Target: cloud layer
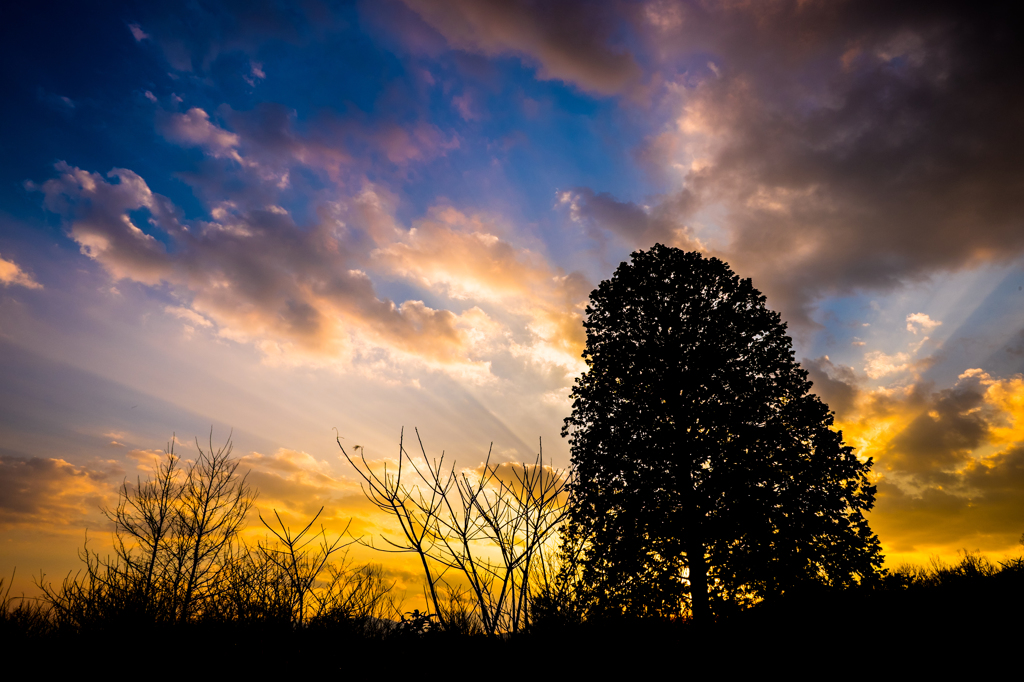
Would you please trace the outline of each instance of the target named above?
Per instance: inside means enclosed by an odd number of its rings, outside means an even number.
[[[790,319],[801,320],[823,295],[890,287],[926,275],[1016,257],[1024,252],[1024,229],[1021,223],[1024,174],[1015,157],[1024,140],[1018,114],[1024,104],[1017,64],[1021,50],[1001,9],[984,4],[930,3],[794,2],[760,3],[652,2],[639,7],[634,18],[652,49],[648,63],[666,82],[659,106],[669,114],[664,130],[650,136],[639,158],[672,189],[649,208],[621,203],[585,190],[578,193],[579,212],[641,248],[658,239],[688,247],[700,244],[755,280]]]
[[[76,465],[57,458],[36,458],[24,459],[0,455],[0,526],[9,528],[17,526],[57,528],[79,532],[89,519],[94,519],[98,508],[112,501],[115,483],[119,483],[124,470],[115,462],[103,462],[90,465]]]
[[[609,6],[572,0],[555,3],[490,0],[402,0],[443,35],[452,47],[474,51],[490,56],[509,54],[522,56],[539,66],[539,78],[558,79],[596,93],[608,95],[620,92],[640,79],[641,71],[631,54],[608,44],[618,19]]]
[[[923,381],[896,387],[862,388],[853,369],[834,365],[825,358],[809,364],[815,389],[837,412],[836,424],[861,457],[871,457],[879,494],[871,522],[892,554],[920,560],[932,553],[951,554],[963,548],[999,552],[1012,551],[1024,529],[1024,504],[1018,491],[1024,483],[1024,380],[1020,375],[996,379],[978,368],[965,371],[955,386],[939,390]]]
[[[383,443],[410,411],[465,439],[506,438],[496,461],[528,448],[533,429],[557,432],[585,340],[581,324],[587,293],[633,250],[662,242],[720,257],[761,290],[794,328],[815,384],[853,445],[874,460],[880,496],[872,523],[898,557],[961,548],[1011,548],[1021,532],[1021,385],[1020,286],[1008,265],[1024,256],[1024,207],[1022,45],[1003,9],[983,4],[829,0],[584,2],[385,0],[357,3],[208,2],[139,5],[129,17],[112,8],[71,8],[56,18],[41,10],[4,46],[10,63],[32,65],[12,74],[8,182],[0,184],[0,269],[5,341],[48,353],[145,392],[179,391],[167,403],[190,407],[207,374],[231,374],[231,390],[203,396],[202,411],[242,395],[261,405],[255,422],[328,404],[314,419],[332,419],[338,384],[356,387],[348,422]],[[308,444],[277,443],[264,422],[235,425],[266,438],[245,460],[268,505],[299,521],[326,504],[332,529],[351,511],[368,534],[388,526],[360,506],[358,492]],[[74,523],[115,489],[120,476],[82,458],[3,460],[0,508],[10,524]],[[951,285],[1002,266],[1003,292],[981,308],[973,289]]]
[[[389,196],[368,185],[359,194],[323,207],[316,225],[298,226],[287,211],[273,204],[248,208],[228,201],[214,207],[209,221],[187,221],[169,200],[152,192],[144,180],[129,169],[115,169],[105,176],[58,163],[58,176],[39,186],[48,209],[65,217],[70,235],[86,255],[100,263],[115,279],[129,279],[152,287],[168,285],[184,305],[165,306],[166,311],[195,327],[216,327],[220,336],[258,345],[268,357],[317,364],[373,358],[376,349],[485,378],[494,353],[517,353],[542,364],[554,363],[575,371],[582,342],[581,305],[590,287],[579,275],[564,275],[539,256],[496,236],[487,216],[467,215],[451,207],[438,207],[407,232],[395,222]],[[203,145],[210,157],[233,157],[238,173],[247,171],[247,159],[237,155],[238,136],[212,130],[208,118],[194,109],[174,120],[185,130],[178,139]],[[467,307],[459,312],[432,307],[415,298],[398,303],[378,295],[367,268]]]

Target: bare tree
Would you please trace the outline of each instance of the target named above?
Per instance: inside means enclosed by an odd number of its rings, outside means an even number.
[[[194,617],[199,603],[216,597],[226,569],[235,559],[235,542],[257,494],[237,471],[239,462],[231,457],[231,437],[218,449],[212,445],[212,430],[206,451],[196,442],[199,457],[182,468],[180,458],[175,454],[173,436],[152,476],[145,480],[138,478],[134,487],[124,480],[116,507],[103,511],[114,524],[114,558],[103,559],[86,547],[82,553],[85,575],[81,578],[68,576],[61,589],[40,585],[58,610],[65,604],[73,611],[72,605],[91,603],[93,608],[102,601],[110,608],[135,609],[161,619],[186,622]]]
[[[188,620],[198,599],[215,596],[220,571],[254,501],[257,493],[246,483],[247,474],[240,476],[236,473],[240,462],[231,458],[232,446],[230,435],[224,446],[214,450],[211,431],[208,451],[204,451],[196,440],[199,457],[188,468],[177,502],[172,552],[175,560],[176,577],[182,596],[178,612],[181,620]]]
[[[385,463],[383,473],[379,475],[371,469],[360,446],[356,446],[360,453],[361,468],[350,456],[341,444],[339,435],[337,442],[345,457],[361,476],[366,485],[361,487],[368,500],[381,510],[389,514],[399,523],[403,538],[397,542],[385,536],[381,536],[386,546],[368,545],[379,551],[416,554],[424,572],[426,589],[435,614],[441,613],[438,586],[441,574],[432,567],[431,558],[437,533],[432,530],[443,507],[448,489],[429,488],[426,495],[420,486],[414,483],[411,488],[402,480],[408,453],[404,448],[404,428],[400,437],[398,466],[390,473]],[[443,458],[436,464],[439,470],[443,463]]]
[[[164,570],[172,559],[168,554],[168,539],[176,530],[177,505],[181,492],[180,471],[178,467],[180,459],[174,452],[174,435],[165,449],[165,457],[157,465],[154,475],[144,481],[139,477],[133,490],[126,480],[122,483],[117,506],[112,510],[104,510],[104,514],[115,524],[115,551],[124,569],[141,579],[143,596],[146,605],[152,605],[157,588],[155,581],[164,576]]]
[[[260,514],[260,520],[277,540],[277,544],[261,543],[259,549],[263,556],[282,571],[287,581],[287,590],[295,624],[301,627],[305,624],[305,617],[309,600],[315,600],[321,608],[317,612],[323,611],[324,600],[314,591],[314,585],[333,554],[354,541],[340,545],[342,536],[347,532],[351,522],[333,542],[328,542],[326,530],[321,524],[320,533],[308,534],[323,510],[322,506],[312,520],[299,533],[294,533],[285,524],[275,509],[274,513],[277,520],[278,529],[273,528]],[[307,549],[315,542],[314,551]]]
[[[422,461],[419,465],[404,448],[404,432],[400,444],[397,468],[389,471],[387,465],[380,474],[370,466],[360,448],[359,461],[352,458],[337,439],[341,451],[363,480],[362,489],[370,501],[397,521],[402,535],[396,539],[381,534],[383,545],[367,542],[369,546],[384,551],[416,553],[423,569],[428,602],[442,627],[461,629],[456,622],[465,619],[463,584],[468,585],[474,612],[483,631],[490,635],[519,631],[528,625],[530,600],[537,586],[546,584],[550,561],[545,559],[547,547],[565,516],[565,475],[545,465],[541,448],[534,463],[503,468],[490,464],[491,450],[478,474],[457,473],[454,461],[446,466],[443,452],[440,459],[430,459],[416,430]]]
[[[275,510],[276,526],[261,518],[272,535],[252,549],[238,536],[257,494],[238,471],[239,463],[233,457],[230,436],[222,447],[213,447],[212,436],[206,449],[197,444],[198,458],[183,462],[175,452],[173,439],[149,478],[122,482],[117,506],[103,511],[114,524],[114,556],[103,558],[86,544],[80,554],[84,567],[57,586],[38,577],[48,621],[58,628],[83,631],[116,621],[122,624],[209,622],[262,622],[304,628],[314,620],[339,626],[343,621],[365,633],[385,631],[398,611],[391,597],[391,589],[380,566],[354,566],[337,553],[350,543],[341,541],[347,530],[330,542],[325,527],[312,531],[324,508],[297,532],[288,527]],[[14,613],[0,580],[0,607]]]

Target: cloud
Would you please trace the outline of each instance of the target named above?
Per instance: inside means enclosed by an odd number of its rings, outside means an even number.
[[[881,351],[875,350],[865,354],[865,365],[864,370],[868,377],[872,379],[876,379],[887,375],[904,371],[911,367],[910,361],[910,355],[906,353],[897,353],[893,355],[887,355]]]
[[[187,336],[198,326],[213,329],[221,337],[255,345],[273,362],[360,365],[387,373],[379,364],[439,369],[476,382],[494,379],[494,372],[512,378],[511,362],[545,368],[558,383],[580,370],[582,305],[591,286],[577,274],[567,274],[548,265],[544,258],[495,235],[484,217],[465,214],[451,207],[435,207],[408,232],[397,225],[390,195],[369,185],[355,196],[323,206],[316,224],[300,227],[280,206],[243,207],[227,201],[213,207],[209,221],[186,221],[167,199],[153,193],[142,178],[127,169],[115,169],[105,177],[59,163],[57,176],[40,186],[47,208],[65,217],[69,233],[86,255],[101,264],[112,276],[154,286],[167,284],[183,305],[164,306],[166,311],[190,324]],[[404,281],[450,300],[458,312],[411,298],[399,303],[377,295],[373,277]]]
[[[1019,540],[1024,523],[1024,502],[1019,492],[1024,484],[1024,448],[1016,447],[996,454],[981,461],[970,461],[956,478],[961,485],[950,489],[943,487],[930,487],[917,494],[912,494],[884,480],[879,483],[878,500],[872,518],[873,529],[881,534],[890,554],[908,553],[922,561],[927,555],[940,552],[947,555],[966,548],[994,552],[1019,554]]]
[[[453,106],[464,120],[469,121],[479,120],[483,117],[479,112],[476,105],[475,100],[471,93],[466,93],[452,98],[452,102]]]
[[[474,323],[474,342],[483,346],[507,344],[506,334],[517,326],[506,319],[508,315],[524,318],[528,336],[515,340],[513,350],[530,356],[539,362],[555,363],[574,373],[581,370],[579,359],[585,340],[582,328],[582,309],[591,287],[578,273],[567,274],[550,266],[540,255],[516,246],[494,233],[503,231],[500,220],[492,216],[466,214],[450,206],[440,206],[434,208],[403,237],[374,251],[372,255],[374,264],[384,270],[456,301],[471,301],[485,307],[506,324],[486,324],[491,318],[481,311]]]
[[[362,114],[344,115],[321,113],[313,122],[298,127],[295,111],[276,103],[264,102],[247,111],[237,111],[225,105],[217,109],[218,125],[206,111],[193,107],[184,113],[160,112],[157,116],[157,127],[166,139],[181,146],[201,148],[208,157],[196,170],[178,175],[191,185],[198,196],[212,203],[229,201],[262,205],[276,202],[279,195],[302,196],[303,201],[327,200],[341,188],[356,189],[366,183],[368,177],[405,179],[415,169],[460,147],[460,139],[423,120],[397,122],[384,117],[372,120]]]
[[[144,31],[138,23],[132,23],[128,25],[129,30],[136,42],[141,42],[152,37]]]
[[[451,46],[488,55],[517,54],[538,65],[541,79],[555,79],[578,85],[582,89],[607,95],[622,91],[640,78],[641,70],[633,57],[626,50],[613,48],[609,43],[619,17],[609,7],[571,0],[555,3],[536,3],[524,1],[505,2],[498,0],[402,0],[446,38]]]
[[[127,459],[134,462],[137,470],[149,477],[153,475],[158,471],[159,467],[167,458],[167,454],[165,451],[152,449],[148,450],[138,449],[134,449],[125,454]],[[188,446],[181,443],[176,437],[172,437],[174,445],[178,445],[179,449],[183,445],[187,448]],[[122,434],[106,434],[117,439],[125,437]],[[177,473],[182,473],[180,467]]]
[[[539,465],[535,463],[505,462],[498,464],[492,462],[488,464],[487,479],[489,485],[486,489],[493,495],[493,493],[522,495],[525,500],[531,493],[537,497],[547,497],[560,488],[562,493],[555,498],[564,502],[567,495],[564,487],[568,481],[568,472],[545,464]],[[485,472],[483,462],[479,466],[469,469],[464,469],[461,473],[474,483],[478,483]]]
[[[114,169],[106,176],[118,182],[107,182],[101,175],[80,170],[60,161],[55,167],[60,176],[44,183],[41,187],[29,186],[44,192],[44,204],[48,210],[70,218],[70,235],[79,245],[82,253],[102,262],[116,279],[129,278],[149,284],[157,284],[171,275],[173,259],[163,244],[134,224],[128,214],[143,208],[148,210],[154,222],[168,235],[186,236],[188,231],[178,221],[178,212],[168,200],[151,192],[141,177],[126,169]]]
[[[239,471],[246,472],[248,482],[259,491],[255,505],[257,513],[272,526],[276,526],[276,514],[295,530],[304,527],[319,513],[317,525],[322,524],[332,536],[339,534],[347,528],[351,537],[375,535],[383,529],[401,535],[391,514],[384,513],[368,500],[354,477],[344,477],[335,473],[328,462],[316,459],[308,453],[282,448],[270,454],[252,452],[239,460]],[[262,524],[250,522],[250,535],[263,537],[266,533]],[[383,462],[370,460],[370,465],[376,469],[383,466]]]
[[[180,306],[167,306],[164,310],[168,313],[185,321],[203,327],[209,328],[213,326],[212,322],[190,309]]]
[[[172,113],[165,116],[160,127],[165,137],[172,141],[188,146],[199,147],[216,158],[230,158],[242,164],[242,160],[236,149],[239,144],[239,136],[221,128],[210,122],[209,115],[202,109],[194,107],[183,114]]]
[[[107,178],[62,164],[57,165],[59,176],[43,184],[46,207],[67,217],[71,237],[80,244],[82,252],[101,263],[116,279],[130,279],[151,285],[166,283],[178,287],[196,313],[217,321],[223,335],[241,339],[269,340],[310,352],[339,353],[352,332],[362,332],[390,345],[438,359],[458,357],[462,341],[452,312],[432,309],[415,300],[399,305],[376,296],[368,275],[353,267],[352,254],[346,253],[346,226],[329,218],[310,230],[299,230],[286,212],[270,208],[218,213],[219,220],[187,226],[180,223],[177,210],[164,198],[152,193],[144,181],[130,170],[114,169]],[[170,252],[162,242],[133,223],[128,214],[141,208],[149,209],[148,231],[172,240],[176,248]]]
[[[266,74],[263,69],[263,64],[260,62],[250,61],[250,74],[242,77],[251,87],[255,87],[257,82],[266,78]]]
[[[14,285],[32,289],[41,289],[44,287],[35,280],[32,276],[21,269],[17,264],[10,260],[4,259],[0,254],[0,282],[5,286],[10,286]]]
[[[1019,375],[997,378],[977,368],[965,371],[953,387],[937,391],[925,383],[893,388],[864,389],[850,368],[837,367],[825,358],[810,363],[816,391],[828,396],[842,395],[835,421],[848,444],[854,446],[859,456],[874,459],[872,472],[878,486],[878,502],[869,520],[889,553],[920,562],[932,552],[950,554],[965,547],[1003,553],[1012,549],[1024,527],[1024,505],[1018,492],[1024,480],[1024,379]],[[828,382],[819,387],[820,374],[828,375]]]
[[[827,355],[813,360],[806,359],[801,362],[802,367],[807,370],[812,384],[812,392],[817,395],[838,415],[847,415],[853,410],[858,393],[856,372],[852,368],[834,364]]]
[[[697,249],[702,250],[703,246],[684,222],[685,216],[692,213],[696,202],[686,191],[658,202],[653,206],[640,206],[631,202],[619,202],[607,193],[595,193],[587,187],[561,192],[557,201],[568,208],[571,220],[592,230],[605,229],[632,245],[661,243],[690,250]]]
[[[276,509],[280,512],[311,518],[323,506],[331,506],[324,521],[338,515],[337,502],[340,497],[355,497],[358,488],[334,474],[327,462],[317,460],[308,453],[282,448],[271,454],[265,455],[254,451],[239,460],[240,471],[247,472],[249,482],[259,490],[258,506],[263,510]]]
[[[708,254],[721,257],[768,294],[770,302],[793,322],[806,323],[820,297],[865,289],[889,289],[931,273],[1014,259],[1023,253],[1024,171],[1014,154],[1024,143],[1024,132],[1015,116],[1024,104],[1020,72],[1013,67],[1024,49],[995,7],[957,3],[898,4],[890,10],[868,3],[782,1],[769,3],[660,2],[646,5],[637,24],[663,83],[655,110],[671,111],[662,129],[653,131],[638,156],[660,180],[676,187],[662,198],[676,224],[688,224],[703,215],[721,238],[706,242]],[[631,245],[647,248],[653,239],[669,239],[664,230],[631,229]],[[655,214],[658,207],[618,206],[620,214]],[[598,218],[617,234],[625,233],[613,215]],[[581,194],[583,208],[597,200]]]
[[[973,452],[990,439],[988,431],[988,416],[983,409],[986,403],[984,394],[977,381],[970,381],[966,375],[954,388],[942,390],[930,398],[928,409],[914,416],[886,445],[885,455],[881,455],[882,465],[889,470],[913,474],[921,481],[936,473],[943,474],[960,469],[966,465]]]
[[[942,325],[942,321],[937,321],[931,320],[927,314],[921,313],[914,313],[907,316],[906,321],[907,322],[906,329],[912,333],[917,334],[920,328],[925,334],[929,333],[935,328]]]
[[[123,471],[116,462],[104,462],[92,465],[76,465],[59,458],[36,458],[24,459],[0,455],[0,526],[22,525],[55,527],[64,526],[81,529],[87,517],[93,517],[100,507],[109,506],[116,493],[116,484],[120,482]]]
[[[140,5],[134,9],[140,21],[131,23],[128,27],[136,41],[151,40],[158,46],[173,70],[181,72],[205,72],[219,56],[239,51],[254,58],[261,46],[273,40],[300,45],[338,25],[334,10],[326,3],[314,2],[298,6],[286,5],[266,0],[239,2],[213,0],[199,4],[179,5],[169,12],[163,4]]]

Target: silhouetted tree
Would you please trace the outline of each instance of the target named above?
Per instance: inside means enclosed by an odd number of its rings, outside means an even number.
[[[122,483],[117,507],[103,511],[114,524],[114,557],[105,559],[85,547],[80,554],[85,566],[83,578],[69,576],[59,588],[40,581],[40,586],[52,608],[66,621],[82,624],[116,611],[151,620],[188,622],[203,610],[203,603],[218,599],[227,576],[226,570],[235,560],[236,541],[257,493],[246,483],[246,475],[237,474],[238,460],[231,457],[231,436],[221,448],[213,447],[212,433],[207,451],[196,442],[198,457],[183,468],[174,450],[173,438],[149,479]]]
[[[397,467],[373,470],[359,447],[359,459],[352,458],[337,438],[342,453],[363,480],[363,491],[369,501],[396,521],[402,535],[381,535],[382,544],[366,543],[381,551],[412,553],[418,556],[424,575],[429,612],[423,618],[436,618],[441,629],[471,634],[476,628],[487,634],[515,633],[528,628],[532,597],[550,590],[547,545],[565,519],[565,477],[545,463],[541,448],[534,463],[507,467],[504,478],[498,466],[490,464],[490,450],[482,466],[471,478],[466,471],[457,472],[455,462],[429,458],[417,431],[417,439],[422,458],[418,463],[404,448],[404,433],[400,440]],[[444,577],[449,570],[469,588],[464,590]],[[423,623],[415,617],[409,623]]]
[[[678,615],[690,608],[695,620],[702,621],[721,603],[739,604],[790,590],[806,582],[847,585],[875,575],[881,563],[879,543],[862,514],[873,505],[875,488],[866,479],[871,461],[861,462],[832,427],[833,418],[826,405],[808,391],[807,373],[794,361],[786,326],[748,279],[740,280],[724,262],[656,244],[650,251],[637,251],[591,294],[586,319],[588,370],[578,378],[572,391],[573,407],[562,434],[570,437],[573,471],[567,543],[583,541],[579,560],[581,584],[587,586],[588,609],[638,615]]]
[[[181,594],[178,611],[180,619],[189,620],[198,600],[215,596],[221,571],[256,496],[255,492],[246,482],[247,475],[237,475],[239,462],[231,457],[232,447],[230,436],[224,446],[214,449],[211,430],[209,449],[205,452],[196,440],[198,459],[187,467],[177,499],[175,511],[175,530],[169,542],[174,574],[175,592]]]
[[[341,545],[341,534],[332,542],[328,541],[326,529],[321,525],[320,532],[310,535],[310,530],[323,511],[322,507],[311,520],[299,533],[294,533],[284,522],[278,512],[274,510],[278,528],[271,525],[260,515],[260,520],[276,539],[277,544],[261,543],[257,547],[266,560],[274,565],[286,576],[289,599],[295,624],[301,628],[306,622],[306,613],[310,606],[323,608],[324,601],[313,588],[327,565],[332,555],[355,540]],[[351,520],[342,533],[347,533]]]
[[[175,563],[169,549],[169,540],[177,531],[177,506],[181,491],[179,459],[174,453],[175,439],[173,435],[165,451],[165,457],[157,463],[153,475],[144,481],[139,476],[133,488],[125,479],[120,487],[118,504],[113,510],[105,509],[104,513],[114,524],[114,544],[121,572],[126,574],[127,580],[140,594],[145,609],[153,611],[155,605],[155,596],[163,586],[158,584],[160,580],[166,579],[169,567]]]
[[[40,609],[13,608],[0,578],[0,614],[9,613],[22,620],[41,614],[41,622],[59,631],[85,632],[114,627],[137,632],[152,625],[173,626],[243,624],[303,629],[341,626],[367,635],[386,632],[398,610],[385,574],[379,566],[351,564],[343,553],[342,533],[331,542],[322,524],[318,533],[312,530],[323,509],[295,533],[275,510],[276,526],[261,518],[271,535],[251,548],[240,537],[246,515],[258,494],[238,471],[239,461],[231,457],[231,439],[218,449],[212,445],[212,434],[207,450],[197,444],[197,459],[181,462],[171,441],[148,479],[122,483],[116,508],[104,510],[114,526],[114,555],[104,558],[87,546],[79,553],[85,567],[56,586],[40,575],[37,584],[43,594]]]

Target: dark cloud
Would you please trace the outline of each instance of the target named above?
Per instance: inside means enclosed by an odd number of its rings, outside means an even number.
[[[1003,5],[988,3],[793,2],[763,3],[658,2],[645,5],[635,14],[665,78],[683,84],[668,90],[679,116],[639,154],[664,174],[672,163],[684,170],[682,199],[671,198],[674,220],[687,225],[699,209],[716,208],[726,237],[717,254],[757,283],[788,318],[800,321],[818,297],[863,288],[886,288],[929,273],[1013,258],[1024,252],[1024,168],[1017,157],[1024,144],[1024,80],[1017,65],[1024,60],[1024,48]],[[634,230],[634,245],[646,247],[659,233]],[[599,196],[583,198],[584,203],[601,203]],[[612,216],[608,226],[621,232]]]
[[[978,369],[966,370],[952,388],[937,391],[927,381],[896,388],[863,389],[863,376],[824,357],[802,362],[814,384],[812,390],[837,410],[836,426],[844,431],[846,443],[858,448],[858,455],[873,458],[872,470],[878,491],[877,501],[869,522],[885,543],[886,551],[917,560],[928,553],[950,554],[967,548],[1000,553],[1010,551],[1024,530],[1024,450],[1019,429],[1024,388],[1020,375],[1000,380]]]
[[[240,138],[239,142],[246,154],[261,163],[281,167],[300,164],[314,169],[328,172],[333,180],[338,181],[340,169],[345,165],[363,173],[372,169],[379,175],[390,165],[406,168],[413,163],[433,159],[459,146],[458,139],[423,120],[401,123],[382,115],[371,118],[358,111],[343,113],[322,113],[298,129],[293,111],[277,103],[263,103],[248,111],[235,111],[226,106],[221,108],[223,116]]]
[[[693,238],[690,229],[682,222],[682,218],[692,212],[696,204],[695,198],[685,190],[667,199],[659,201],[647,207],[628,202],[620,202],[606,192],[596,193],[587,188],[578,188],[562,195],[561,202],[569,206],[571,218],[592,229],[596,227],[606,229],[630,244],[645,244],[664,243],[687,248],[698,248],[699,244]]]
[[[210,204],[231,201],[258,207],[284,200],[318,204],[336,200],[339,190],[358,189],[370,177],[406,180],[420,167],[460,146],[458,137],[422,120],[399,123],[382,116],[373,120],[361,112],[335,113],[324,112],[299,126],[295,111],[277,103],[265,102],[243,112],[226,105],[219,107],[214,117],[196,106],[184,112],[160,111],[156,118],[157,129],[169,141],[182,146],[201,149],[206,156],[189,171],[176,174],[193,188],[195,194]]]
[[[956,487],[929,487],[918,493],[910,493],[885,480],[879,482],[877,504],[871,520],[872,526],[894,552],[933,551],[938,547],[972,550],[982,548],[998,551],[1013,548],[1024,529],[1024,497],[1019,493],[1024,486],[1024,449],[1015,447],[979,462],[971,462],[958,478],[961,485]]]
[[[804,359],[801,364],[808,372],[808,377],[812,383],[811,391],[829,406],[831,410],[841,417],[853,413],[858,394],[857,379],[853,368],[837,365],[826,356],[812,360]]]
[[[321,516],[319,521],[328,523],[332,520],[347,521],[350,513],[368,513],[371,509],[353,486],[337,479],[326,462],[318,461],[307,453],[280,449],[273,454],[265,455],[254,451],[240,459],[240,466],[248,471],[248,482],[260,491],[260,496],[256,505],[265,519],[272,519],[275,512],[290,513],[306,519],[303,523],[314,517],[323,506],[327,508]]]
[[[989,434],[988,419],[991,415],[982,410],[984,406],[984,390],[974,381],[962,381],[956,387],[941,391],[934,397],[929,409],[918,415],[891,441],[884,457],[880,456],[885,467],[890,470],[914,474],[926,480],[931,473],[949,472],[963,467],[969,460],[973,451],[985,442]]]
[[[603,94],[619,93],[639,79],[641,71],[631,54],[610,44],[617,22],[621,20],[611,5],[565,0],[558,2],[539,2],[526,0],[402,0],[443,35],[453,47],[482,53],[486,55],[519,54],[540,65],[540,78],[556,79],[575,84],[583,89]]]
[[[80,525],[84,517],[97,511],[114,491],[116,483],[123,474],[123,469],[109,462],[98,467],[78,466],[59,459],[34,457],[26,459],[0,455],[0,524],[25,523],[45,523],[49,525]]]
[[[898,553],[951,552],[967,548],[998,552],[1008,551],[1024,529],[1024,501],[1019,492],[1024,484],[1024,452],[1019,431],[1021,401],[1024,394],[1020,376],[997,380],[978,369],[966,371],[952,388],[936,391],[927,382],[896,389],[864,390],[852,369],[836,365],[824,357],[806,362],[819,395],[849,401],[836,423],[844,430],[847,442],[859,448],[861,456],[871,456],[879,494],[871,519],[872,528],[882,537],[888,551]]]

